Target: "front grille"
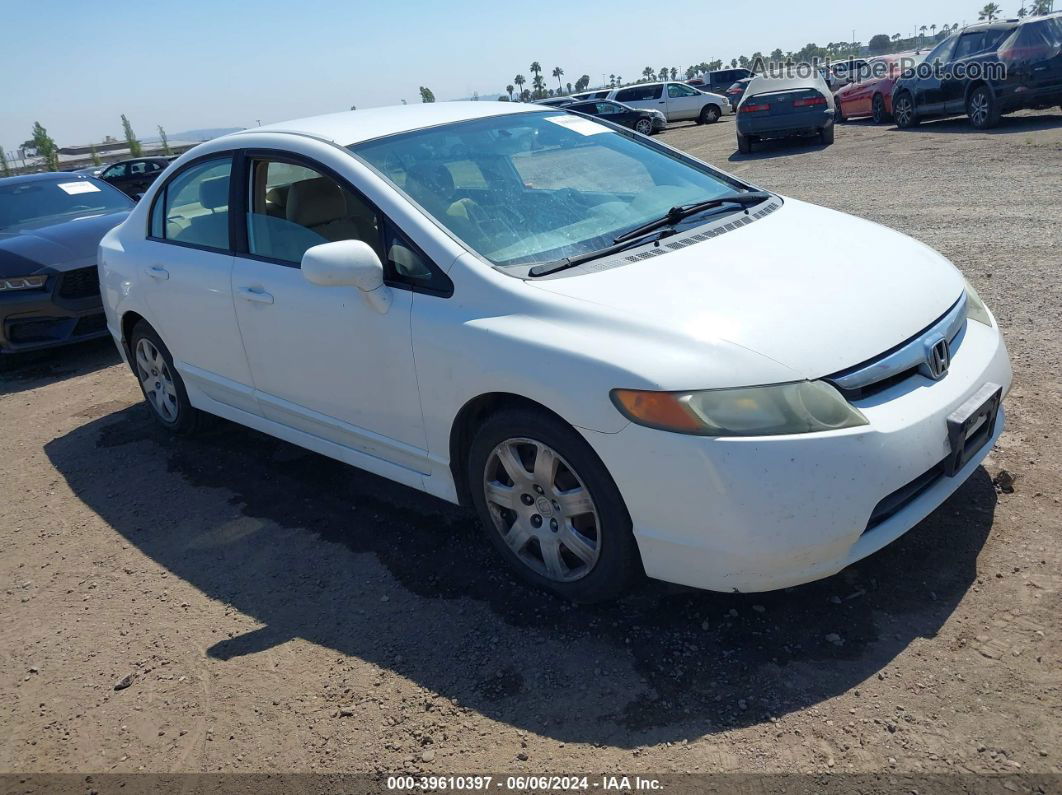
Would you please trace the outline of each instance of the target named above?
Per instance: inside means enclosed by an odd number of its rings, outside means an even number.
[[[72,332],[73,336],[81,336],[103,332],[106,328],[106,317],[104,313],[82,316],[78,321]]]
[[[945,474],[946,458],[908,483],[883,498],[874,508],[864,532],[869,532],[911,503],[932,486]]]
[[[100,295],[100,290],[97,267],[92,266],[67,272],[62,274],[58,292],[59,296],[63,298],[76,299],[85,298]]]
[[[8,321],[7,336],[12,343],[20,344],[46,342],[62,339],[66,336],[71,324],[69,318],[57,318],[46,317],[27,320]]]

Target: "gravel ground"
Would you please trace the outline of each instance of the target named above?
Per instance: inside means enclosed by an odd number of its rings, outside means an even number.
[[[615,605],[576,609],[526,589],[498,571],[468,513],[241,427],[224,424],[202,439],[174,441],[151,425],[133,379],[106,342],[51,354],[8,374],[0,384],[0,577],[0,771],[482,771],[531,773],[713,771],[1062,772],[1060,454],[1062,115],[1019,113],[990,133],[971,132],[964,121],[935,122],[909,132],[857,122],[839,129],[834,147],[773,144],[747,157],[735,154],[733,121],[672,129],[661,139],[773,190],[876,220],[927,241],[959,265],[997,314],[1013,355],[1017,382],[1008,400],[1008,429],[983,467],[942,507],[893,546],[826,581],[773,594],[724,596],[652,584]],[[793,246],[830,246],[830,229],[821,227]],[[993,484],[1004,469],[1015,477],[1012,493]]]

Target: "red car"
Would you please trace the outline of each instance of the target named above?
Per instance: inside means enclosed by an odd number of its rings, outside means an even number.
[[[876,125],[892,119],[892,87],[904,68],[909,68],[918,64],[925,56],[925,52],[909,52],[886,55],[871,59],[863,69],[864,79],[844,85],[834,95],[838,121],[861,117],[871,117]]]

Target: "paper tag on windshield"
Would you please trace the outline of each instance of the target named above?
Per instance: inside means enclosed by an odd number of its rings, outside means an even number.
[[[58,187],[63,190],[68,194],[72,195],[91,192],[99,192],[101,188],[86,180],[76,182],[58,183]]]
[[[566,115],[562,116],[547,116],[546,120],[558,125],[574,131],[585,136],[606,132],[610,132],[609,128],[594,121],[576,116],[572,115]]]

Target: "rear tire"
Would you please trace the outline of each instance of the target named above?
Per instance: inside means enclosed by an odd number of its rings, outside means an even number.
[[[874,124],[882,124],[888,120],[888,114],[885,108],[884,100],[882,94],[875,94],[872,100],[872,119]]]
[[[908,91],[904,91],[896,97],[894,102],[893,113],[897,126],[902,129],[909,129],[918,125],[920,121],[916,111],[912,95]]]
[[[824,145],[830,145],[834,143],[835,137],[835,125],[832,124],[827,127],[822,128],[819,133],[820,142]]]
[[[752,140],[750,136],[745,135],[738,133],[737,136],[737,144],[739,152],[743,154],[750,154],[752,151]]]
[[[835,109],[835,118],[834,116],[835,123],[845,123],[848,119],[844,115],[841,101],[834,97]]]
[[[467,478],[473,503],[487,537],[514,574],[530,584],[575,602],[590,603],[614,599],[629,589],[642,572],[628,511],[610,474],[585,439],[559,419],[543,411],[515,407],[489,417],[473,436],[467,461]]]
[[[702,110],[698,118],[698,124],[709,124],[717,122],[721,115],[721,111],[717,105],[706,105]]]
[[[972,126],[976,129],[983,130],[992,128],[998,125],[1001,115],[999,104],[995,97],[987,86],[982,85],[975,88],[968,97],[966,105],[968,117]]]
[[[154,420],[165,429],[177,435],[192,435],[205,425],[205,415],[191,405],[182,379],[174,366],[172,356],[155,330],[144,321],[139,321],[134,327],[129,339],[130,363],[139,383],[150,413]]]

